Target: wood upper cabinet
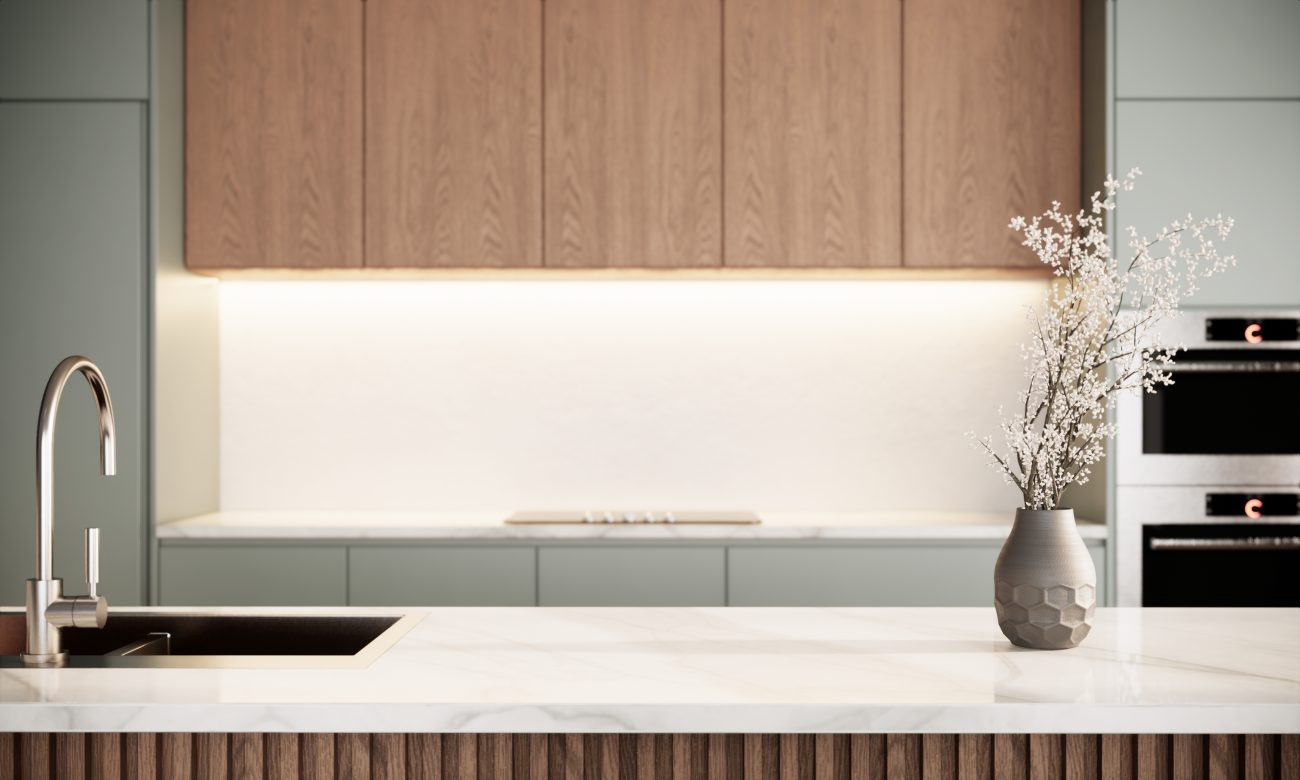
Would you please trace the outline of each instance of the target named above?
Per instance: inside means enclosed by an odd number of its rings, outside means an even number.
[[[725,40],[726,68],[725,264],[729,266],[898,266],[901,261],[901,86],[901,2],[895,0],[726,0]]]
[[[186,10],[186,258],[192,268],[358,266],[362,261],[362,2],[350,0],[190,0]]]
[[[538,266],[542,263],[541,94],[542,1],[538,0],[371,0],[366,4],[365,105],[366,138],[365,201],[365,257],[367,266],[484,267]]]
[[[714,267],[721,263],[722,0],[545,0],[545,261],[547,266]]]
[[[902,3],[904,18],[904,259],[907,266],[1039,266],[1039,262],[1006,226],[1012,216],[1038,214],[1058,199],[1068,210],[1078,208],[1080,188],[1080,0],[985,0],[908,0]]]

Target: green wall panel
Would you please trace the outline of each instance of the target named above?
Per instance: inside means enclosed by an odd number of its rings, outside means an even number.
[[[125,99],[146,100],[149,96],[149,0],[0,0],[0,99]]]

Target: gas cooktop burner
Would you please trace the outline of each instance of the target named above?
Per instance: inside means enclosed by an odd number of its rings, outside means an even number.
[[[633,525],[640,524],[672,524],[689,525],[712,524],[747,525],[759,524],[761,520],[755,513],[744,511],[620,511],[598,510],[576,511],[539,511],[517,512],[506,519],[506,524],[621,524]]]

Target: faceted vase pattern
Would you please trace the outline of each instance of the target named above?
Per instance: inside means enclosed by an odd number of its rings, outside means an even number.
[[[1088,635],[1096,605],[1096,574],[1092,559],[1078,532],[1072,510],[1031,511],[1019,509],[1011,532],[994,568],[995,603],[999,627],[1011,642],[1019,646],[1036,649],[1067,649],[1079,645]]]

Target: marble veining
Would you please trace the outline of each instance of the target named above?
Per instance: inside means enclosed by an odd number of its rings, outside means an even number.
[[[1300,609],[1098,609],[1093,632],[1080,648],[1049,652],[1018,649],[1001,637],[992,608],[653,608],[451,608],[407,610],[351,608],[349,613],[417,612],[423,620],[367,669],[0,669],[0,730],[168,731],[629,732],[1039,732],[1300,733]]]
[[[761,525],[604,524],[578,525],[504,525],[510,510],[475,512],[277,512],[222,511],[160,524],[156,535],[164,539],[532,539],[704,540],[825,539],[1006,539],[1015,513],[907,512],[841,513],[759,512]],[[1106,539],[1106,525],[1080,520],[1079,529],[1084,539]]]

